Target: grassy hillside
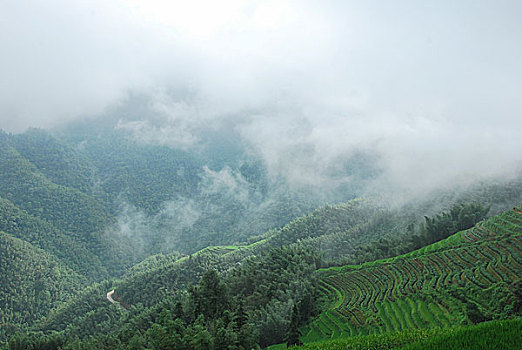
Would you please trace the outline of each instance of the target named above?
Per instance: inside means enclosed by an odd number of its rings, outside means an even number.
[[[457,326],[446,328],[439,328],[419,329],[379,334],[341,338],[334,340],[306,344],[298,349],[322,350],[333,350],[349,349],[358,350],[396,349],[413,350],[446,349],[450,350],[473,349],[521,349],[520,336],[522,329],[522,318],[516,318],[511,320],[489,321],[477,325]]]
[[[320,289],[324,298],[332,300],[328,307],[308,326],[302,329],[302,341],[307,342],[350,336],[435,327],[446,327],[457,324],[478,322],[520,313],[521,309],[520,283],[522,276],[522,205],[481,223],[470,229],[455,234],[446,239],[404,255],[355,266],[319,270]]]

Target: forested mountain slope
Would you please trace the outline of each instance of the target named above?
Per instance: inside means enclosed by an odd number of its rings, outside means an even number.
[[[94,197],[74,188],[52,182],[33,164],[25,158],[13,147],[12,137],[5,134],[0,134],[0,195],[2,199],[2,226],[7,228],[7,234],[12,229],[15,235],[18,231],[18,236],[23,239],[32,235],[41,235],[39,246],[59,255],[68,254],[68,259],[78,259],[71,254],[85,248],[88,252],[85,261],[72,264],[71,268],[77,268],[89,276],[98,279],[117,274],[132,261],[131,249],[105,233],[107,226],[115,220],[107,211],[103,204]],[[58,253],[56,248],[59,244],[77,246],[71,251]],[[101,269],[101,261],[111,262]],[[58,236],[67,236],[62,242]],[[96,265],[86,266],[92,261]],[[23,228],[18,228],[18,221]]]
[[[46,332],[62,331],[63,342],[78,336],[86,348],[127,348],[133,341],[156,348],[160,338],[169,344],[182,347],[196,340],[215,345],[217,341],[234,342],[235,337],[243,337],[251,344],[257,343],[263,346],[285,341],[292,326],[292,315],[298,315],[298,324],[303,324],[307,318],[319,311],[315,307],[316,287],[328,298],[336,277],[351,273],[355,274],[385,266],[392,275],[387,280],[383,274],[365,274],[364,281],[356,278],[355,282],[367,281],[370,288],[377,288],[387,281],[393,285],[382,293],[362,293],[370,298],[356,298],[362,302],[376,300],[372,295],[383,296],[373,316],[364,314],[373,312],[371,307],[354,312],[353,319],[342,319],[335,310],[324,311],[310,328],[303,328],[305,341],[339,337],[344,335],[407,329],[411,327],[447,326],[460,323],[470,318],[476,310],[464,301],[469,293],[484,296],[486,292],[477,294],[476,286],[471,286],[457,273],[455,282],[462,284],[455,290],[446,288],[444,279],[435,276],[444,264],[437,256],[441,254],[445,258],[456,252],[466,251],[476,244],[496,243],[500,250],[511,239],[520,239],[520,232],[515,228],[519,213],[512,211],[491,219],[478,227],[501,224],[508,231],[474,241],[468,233],[481,229],[468,230],[403,256],[356,266],[323,270],[317,275],[312,273],[323,264],[318,254],[309,250],[307,239],[344,234],[365,243],[368,239],[365,234],[353,236],[353,229],[365,223],[371,216],[389,212],[368,201],[358,200],[336,206],[327,206],[292,222],[281,229],[267,232],[249,245],[210,247],[189,256],[174,254],[151,257],[129,271],[123,278],[94,285],[52,312],[37,328]],[[484,311],[478,303],[478,314],[490,319],[508,315],[515,294],[512,284],[517,282],[513,265],[503,281],[488,280],[493,284],[494,296],[499,303],[490,303],[491,310]],[[430,268],[431,278],[421,285],[445,287],[427,291],[421,288],[422,298],[410,295],[421,283],[419,278],[412,282],[410,275],[397,274],[408,260],[415,259],[408,266],[419,263]],[[223,300],[221,317],[213,313],[200,318],[199,313],[209,312],[199,298],[198,290],[207,290],[204,283],[211,283],[217,294],[209,293],[208,297]],[[449,225],[453,219],[448,211],[424,220],[434,227],[442,224]],[[462,214],[471,210],[482,216],[484,208],[472,205],[458,205],[451,211]],[[485,271],[496,263],[485,261],[485,256],[495,257],[494,251],[484,250],[486,255],[480,255]],[[114,297],[124,308],[110,303],[104,295],[115,288]],[[230,338],[224,339],[220,329],[230,322]],[[515,264],[518,258],[508,256],[499,260],[508,264]],[[450,301],[451,309],[439,301],[441,297]],[[417,316],[401,309],[415,310],[417,306],[420,312]],[[379,246],[379,240],[368,244],[369,250]],[[450,226],[458,228],[461,214]],[[207,273],[215,269],[220,273],[211,276]],[[376,257],[383,253],[378,250],[373,250]],[[177,337],[179,345],[169,343]],[[170,317],[177,322],[170,325]],[[335,306],[344,305],[341,300]]]
[[[143,144],[132,139],[124,132],[110,127],[95,129],[90,124],[87,128],[69,129],[58,139],[47,131],[31,129],[22,134],[7,134],[0,131],[0,199],[2,207],[0,226],[7,232],[36,245],[68,263],[70,267],[95,280],[119,275],[132,264],[153,254],[174,252],[191,253],[210,245],[240,243],[271,228],[280,226],[318,205],[318,201],[288,190],[283,184],[269,183],[262,164],[245,156],[236,144],[220,157],[213,159],[202,150],[186,151],[173,149],[166,146]],[[208,149],[225,148],[231,140],[213,139],[210,135]]]
[[[333,302],[307,327],[303,328],[302,340],[306,342],[372,333],[378,333],[428,327],[444,327],[464,323],[475,323],[498,318],[520,315],[522,308],[522,297],[520,293],[522,280],[522,205],[499,215],[479,223],[473,228],[459,232],[443,240],[407,254],[360,265],[319,270],[318,276],[321,293]]]
[[[137,140],[125,131],[112,126],[95,128],[88,122],[86,127],[68,128],[59,132],[32,130],[16,135],[0,133],[0,228],[6,239],[27,242],[33,253],[73,271],[79,287],[59,296],[60,301],[34,311],[31,303],[16,306],[19,313],[31,318],[15,318],[11,325],[47,333],[58,332],[63,342],[78,337],[80,343],[97,348],[127,348],[134,336],[147,347],[157,348],[157,339],[172,340],[168,333],[175,331],[186,348],[197,338],[216,347],[226,334],[227,344],[236,344],[241,336],[249,339],[240,346],[248,348],[257,344],[264,346],[284,342],[291,331],[317,313],[317,276],[313,272],[319,268],[362,263],[406,253],[446,237],[522,200],[522,178],[477,184],[454,191],[440,191],[407,204],[374,197],[347,201],[355,196],[362,183],[342,188],[333,197],[304,188],[296,188],[283,179],[271,175],[260,160],[248,152],[235,136],[219,137],[209,132],[199,149],[180,149]],[[370,180],[373,172],[371,160],[360,154],[349,172]],[[223,301],[218,314],[200,297],[211,289],[208,285],[221,286],[218,295],[208,295]],[[12,295],[11,286],[1,285],[0,290],[4,295]],[[121,304],[113,305],[105,297],[114,288],[113,298]],[[2,308],[12,315],[11,306],[2,303]],[[56,287],[69,281],[58,278]],[[459,317],[448,319],[447,325]]]
[[[283,179],[271,176],[260,159],[250,155],[246,146],[234,135],[207,132],[201,147],[189,150],[179,149],[138,140],[124,130],[118,129],[115,121],[101,125],[97,120],[73,125],[54,133],[33,129],[21,134],[13,135],[0,133],[1,152],[0,157],[0,196],[33,218],[44,221],[98,258],[113,262],[104,266],[82,267],[91,276],[97,275],[101,278],[118,275],[133,263],[158,253],[167,254],[177,251],[183,254],[189,254],[211,245],[243,244],[254,241],[267,230],[282,227],[291,220],[331,201],[346,201],[357,196],[363,184],[374,176],[374,159],[357,155],[346,171],[357,176],[353,189],[339,188],[334,197],[293,187]],[[345,234],[342,228],[302,236],[310,246],[328,252],[324,257],[336,264],[351,262],[367,253],[357,251],[361,242],[369,243],[373,237],[382,236],[394,237],[403,233],[408,223],[418,224],[423,215],[431,215],[453,203],[475,201],[492,206],[493,214],[521,200],[522,180],[485,184],[458,192],[456,197],[451,190],[416,204],[402,214],[402,208],[365,214],[369,219],[358,227],[351,227],[351,235]],[[400,252],[392,247],[388,255]],[[218,157],[215,150],[224,150]],[[346,260],[348,251],[354,254]]]
[[[0,322],[1,326],[0,339],[4,339],[15,332],[32,326],[36,320],[47,315],[50,309],[54,308],[60,303],[65,301],[86,285],[86,280],[42,250],[34,247],[30,244],[6,234],[0,230],[0,291]]]
[[[112,128],[95,129],[89,124],[83,128],[72,126],[59,134],[60,138],[86,156],[95,167],[99,186],[106,195],[113,211],[118,212],[119,229],[124,237],[137,243],[145,256],[158,253],[168,253],[174,250],[184,253],[193,253],[207,246],[241,243],[272,228],[282,226],[292,219],[314,209],[325,201],[291,189],[283,181],[269,178],[263,165],[258,158],[249,155],[245,146],[233,134],[228,138],[217,132],[208,132],[201,147],[186,150],[138,140],[124,130]],[[354,193],[346,194],[345,200],[353,198]]]
[[[87,194],[91,194],[95,186],[95,181],[94,167],[90,160],[79,152],[71,147],[59,141],[48,132],[40,129],[29,129],[25,133],[13,135],[10,139],[12,146],[26,159],[51,181],[57,184],[76,189]]]
[[[232,272],[241,263],[250,259],[260,259],[265,254],[269,254],[270,249],[274,249],[289,245],[309,249],[299,242],[304,239],[313,236],[325,235],[331,233],[350,232],[351,228],[363,223],[371,213],[380,210],[368,201],[355,200],[348,203],[335,206],[327,206],[317,210],[313,213],[297,219],[286,225],[282,229],[269,231],[250,244],[242,246],[219,246],[206,248],[194,254],[182,257],[178,254],[159,256],[148,259],[131,270],[120,279],[112,282],[111,288],[115,288],[114,298],[121,301],[128,306],[139,305],[150,307],[160,302],[167,296],[182,291],[190,285],[198,282],[207,270],[214,269],[225,275]],[[82,315],[98,309],[97,313],[102,312],[99,308],[107,309],[111,305],[97,303],[93,305],[86,303],[84,299],[94,299],[99,291],[93,290],[71,302],[47,320],[45,329],[61,329],[58,324],[66,325],[61,320],[69,320],[70,324],[77,322],[70,319],[79,311]],[[370,238],[362,234],[355,239],[366,241]],[[80,324],[77,329],[85,329]]]
[[[112,259],[110,255],[118,255],[111,265],[110,274],[117,275],[134,262],[153,254],[174,252],[191,253],[210,245],[241,243],[272,228],[281,227],[289,221],[326,203],[325,199],[292,189],[283,180],[270,178],[260,160],[247,154],[247,150],[233,137],[226,138],[214,132],[207,134],[204,148],[184,150],[156,144],[143,143],[115,126],[95,127],[96,121],[52,133],[43,130],[31,129],[22,134],[0,133],[0,195],[33,217],[45,220],[56,229],[83,241],[83,245],[104,259]],[[108,246],[115,251],[111,254],[101,251]],[[351,199],[354,193],[348,193],[342,198]],[[218,157],[215,150],[223,151]]]
[[[42,218],[53,223],[62,229],[88,242],[96,240],[84,236],[103,230],[108,219],[104,206],[77,189],[54,183],[45,176],[38,168],[25,158],[11,145],[7,137],[1,137],[0,142],[0,149],[2,154],[0,166],[1,195],[30,214],[37,215]]]
[[[108,276],[108,272],[101,258],[82,244],[78,244],[78,241],[55,227],[46,220],[30,215],[25,211],[19,208],[8,200],[0,197],[0,230],[5,232],[12,236],[30,243],[34,246],[40,248],[53,255],[59,259],[70,268],[85,276],[92,281],[98,280],[102,276]]]
[[[289,326],[289,318],[293,305],[309,297],[315,298],[315,289],[312,282],[312,271],[324,264],[319,255],[311,250],[310,240],[322,238],[326,242],[333,237],[345,237],[353,242],[354,247],[364,246],[377,257],[384,253],[378,249],[380,231],[367,230],[366,224],[373,217],[394,214],[368,200],[355,200],[344,204],[323,207],[286,225],[282,229],[269,231],[250,244],[242,246],[223,246],[209,247],[189,256],[182,256],[178,254],[158,255],[147,259],[133,268],[120,279],[89,288],[80,295],[53,312],[42,325],[41,329],[47,331],[68,329],[68,334],[83,337],[101,332],[117,334],[123,325],[122,310],[103,299],[109,290],[116,289],[112,297],[131,312],[130,318],[153,317],[159,306],[167,302],[173,305],[181,301],[186,319],[194,321],[197,316],[194,312],[192,301],[187,299],[186,294],[194,284],[199,283],[207,271],[213,269],[217,270],[230,288],[230,292],[248,313],[247,322],[260,332],[259,344],[267,345],[284,340]],[[484,215],[484,208],[471,206],[455,206],[459,213],[472,209],[479,215]],[[400,219],[387,220],[382,225],[402,222],[406,231],[407,223]],[[347,258],[351,257],[355,250],[346,249]],[[305,314],[309,315],[315,312],[312,305]],[[413,241],[404,240],[404,247],[409,247]],[[290,293],[293,284],[307,287],[300,287]],[[129,341],[120,334],[116,337],[124,342]],[[302,276],[298,271],[308,271],[309,275]],[[292,264],[282,263],[287,259],[294,260]],[[306,267],[300,269],[300,258]],[[323,250],[322,255],[330,254],[328,250]],[[281,276],[285,276],[281,283],[277,282]],[[438,224],[445,221],[432,219]],[[94,331],[92,323],[97,323]],[[330,248],[334,245],[323,245]]]

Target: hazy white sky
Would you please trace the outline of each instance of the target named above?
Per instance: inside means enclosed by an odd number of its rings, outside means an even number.
[[[522,138],[522,2],[517,0],[365,1],[278,1],[58,0],[0,0],[0,129],[17,132],[30,126],[50,127],[88,115],[99,114],[116,104],[125,102],[130,92],[150,96],[156,109],[164,116],[164,124],[147,131],[147,122],[120,125],[129,128],[139,126],[139,132],[174,138],[172,144],[195,141],[190,134],[191,126],[232,115],[244,116],[237,128],[263,155],[269,166],[291,174],[316,174],[314,181],[322,181],[320,168],[360,147],[376,149],[384,155],[384,163],[391,177],[399,179],[414,171],[419,185],[476,173],[487,159],[486,173],[497,174],[505,171],[521,160]],[[304,148],[307,159],[294,158]]]

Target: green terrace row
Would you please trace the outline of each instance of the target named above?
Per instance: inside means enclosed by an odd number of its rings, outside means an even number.
[[[452,250],[431,254],[420,258],[382,266],[375,266],[347,273],[340,273],[324,277],[323,282],[345,291],[350,297],[344,299],[342,306],[348,307],[354,305],[372,307],[373,302],[391,299],[416,292],[426,287],[436,288],[456,282],[462,282],[462,278],[476,275],[475,271],[481,271],[487,281],[492,283],[496,281],[514,282],[518,277],[517,270],[519,265],[520,254],[513,254],[520,242],[519,236],[514,241],[504,240],[493,242],[489,245],[483,244],[477,246]]]
[[[499,282],[508,283],[519,281],[522,268],[521,248],[522,244],[522,213],[512,210],[481,223],[473,228],[454,235],[445,240],[411,253],[395,258],[378,261],[358,266],[328,269],[321,271],[320,291],[323,295],[335,298],[328,311],[324,312],[303,331],[303,341],[307,342],[326,338],[335,338],[347,335],[366,334],[436,326],[445,327],[455,322],[457,318],[462,316],[459,310],[459,301],[451,297],[443,299],[435,297],[437,292],[452,286],[474,286],[483,289]]]

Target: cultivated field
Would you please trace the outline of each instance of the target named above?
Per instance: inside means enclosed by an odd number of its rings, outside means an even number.
[[[330,306],[304,329],[302,340],[306,343],[321,340],[350,336],[447,326],[470,323],[470,310],[480,310],[491,318],[497,316],[489,305],[492,294],[507,298],[506,303],[512,302],[510,294],[522,277],[522,211],[520,206],[500,215],[479,223],[475,227],[455,234],[446,239],[404,255],[361,265],[320,270],[320,287],[323,297],[333,300]]]

